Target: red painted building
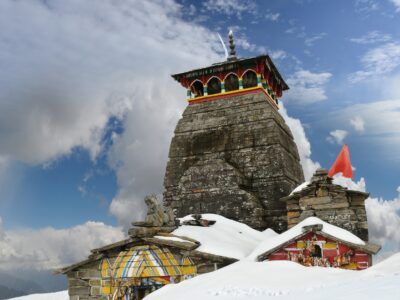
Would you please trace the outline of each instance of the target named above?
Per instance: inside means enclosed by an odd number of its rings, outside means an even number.
[[[380,246],[365,242],[361,240],[349,232],[343,229],[324,222],[316,218],[312,218],[314,224],[302,226],[302,223],[308,224],[310,220],[307,219],[285,232],[269,241],[261,254],[257,256],[258,261],[273,260],[287,260],[299,263],[305,266],[334,267],[355,270],[360,270],[365,269],[372,265],[372,254],[376,254],[380,250]],[[324,231],[324,226],[328,227]]]

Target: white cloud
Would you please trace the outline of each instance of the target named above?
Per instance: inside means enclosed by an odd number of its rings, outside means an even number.
[[[272,59],[276,60],[283,59],[287,58],[287,53],[285,51],[281,50],[277,50],[275,51],[270,51],[269,54],[270,55]]]
[[[279,17],[280,17],[280,13],[276,13],[268,12],[265,16],[265,17],[267,20],[275,22],[278,21]]]
[[[56,268],[85,259],[90,253],[90,249],[102,246],[123,239],[124,235],[120,227],[116,227],[108,226],[100,222],[90,222],[67,229],[55,229],[51,227],[35,230],[30,229],[6,231],[0,225],[0,270],[28,269],[45,270]]]
[[[221,13],[230,16],[235,15],[239,18],[245,13],[255,14],[257,6],[255,2],[251,0],[208,0],[203,3],[204,8],[208,11],[212,13]]]
[[[290,76],[287,80],[287,82],[290,88],[285,94],[282,101],[289,101],[294,104],[300,105],[304,105],[322,101],[327,99],[325,92],[325,86],[329,81],[332,75],[331,73],[326,72],[318,73],[314,73],[308,70],[299,70]]]
[[[369,229],[369,237],[371,242],[377,243],[383,246],[381,251],[378,255],[378,260],[387,257],[392,254],[400,251],[400,195],[393,200],[386,200],[375,198],[370,198],[366,200],[366,206]],[[396,190],[400,193],[400,189]]]
[[[361,62],[363,69],[353,73],[349,75],[349,81],[353,83],[359,82],[368,79],[376,77],[387,74],[391,72],[397,68],[400,64],[400,44],[396,42],[390,42],[383,45],[377,47],[370,50],[361,58]]]
[[[368,44],[381,43],[388,42],[392,40],[392,38],[390,34],[385,34],[378,31],[371,31],[369,32],[363,36],[356,38],[351,38],[350,41],[360,44]]]
[[[342,130],[338,129],[330,132],[328,137],[327,138],[328,141],[332,143],[336,143],[340,145],[342,145],[344,141],[344,139],[348,136],[348,132],[346,130]]]
[[[362,133],[365,131],[365,124],[363,119],[359,116],[355,116],[354,118],[350,119],[350,123],[351,125],[357,132]]]
[[[305,45],[309,47],[313,46],[315,42],[325,37],[326,35],[326,33],[321,33],[314,36],[310,37],[309,37],[305,39]]]
[[[143,214],[142,196],[151,192],[161,192],[169,142],[172,135],[174,126],[186,104],[185,89],[171,79],[170,74],[180,72],[219,61],[221,48],[217,36],[203,27],[185,22],[181,18],[182,6],[171,0],[161,2],[132,0],[119,2],[103,1],[94,8],[92,4],[85,2],[56,0],[48,3],[38,2],[0,1],[0,65],[0,87],[2,91],[0,105],[0,157],[32,164],[45,164],[71,152],[76,147],[82,147],[91,152],[93,158],[103,150],[102,140],[107,123],[112,115],[121,119],[124,130],[120,136],[113,135],[115,144],[111,146],[109,158],[110,165],[116,172],[118,183],[118,192],[110,208],[111,212],[125,225]]]
[[[374,0],[356,0],[355,3],[355,8],[356,12],[365,15],[363,16],[368,16],[370,13],[375,11],[379,9],[379,4]]]
[[[400,12],[400,0],[391,0],[389,1],[393,3],[393,5],[395,5],[397,13],[398,12]]]
[[[299,119],[291,118],[293,117],[288,116],[287,111],[283,104],[281,102],[280,107],[280,112],[284,119],[286,123],[289,127],[292,133],[299,152],[300,160],[303,170],[306,182],[310,179],[317,168],[321,167],[319,163],[315,162],[311,159],[311,145],[305,133],[304,128]]]
[[[340,124],[344,124],[355,118],[355,116],[364,120],[364,131],[363,136],[365,141],[368,141],[368,145],[375,145],[379,147],[383,153],[381,156],[393,162],[400,162],[400,153],[396,150],[400,148],[400,98],[396,98],[395,100],[380,101],[376,101],[369,103],[363,103],[355,104],[335,112],[331,114],[331,123]]]

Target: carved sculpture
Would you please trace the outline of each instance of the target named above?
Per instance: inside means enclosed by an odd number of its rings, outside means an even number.
[[[164,207],[163,205],[158,202],[156,195],[152,194],[148,195],[144,198],[144,201],[147,206],[147,214],[144,222],[135,222],[131,223],[135,226],[144,227],[174,227],[176,224],[175,219],[175,215],[172,209],[168,207]]]

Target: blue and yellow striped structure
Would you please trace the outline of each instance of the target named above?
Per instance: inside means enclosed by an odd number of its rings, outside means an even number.
[[[154,245],[144,245],[133,247],[126,251],[121,251],[113,263],[111,264],[109,260],[105,258],[102,260],[100,265],[102,276],[102,290],[103,294],[112,294],[118,286],[138,286],[150,284],[164,285],[173,282],[178,282],[188,277],[196,276],[197,272],[197,268],[189,257],[183,257],[181,258],[175,257],[167,247],[161,247]]]

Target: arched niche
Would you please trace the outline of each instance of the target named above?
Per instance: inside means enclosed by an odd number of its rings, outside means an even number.
[[[214,94],[221,93],[221,83],[220,79],[216,77],[213,77],[208,81],[207,88],[208,95],[212,95]]]
[[[204,88],[202,82],[198,80],[196,80],[191,84],[190,88],[192,96],[192,98],[195,98],[200,97],[204,95]]]
[[[238,77],[236,74],[232,73],[228,74],[230,75],[227,75],[224,81],[225,90],[226,92],[231,91],[238,90],[239,88],[239,82]]]
[[[243,87],[244,89],[254,87],[258,86],[257,85],[257,77],[256,72],[253,71],[253,70],[249,70],[245,72],[242,78],[243,80]]]

